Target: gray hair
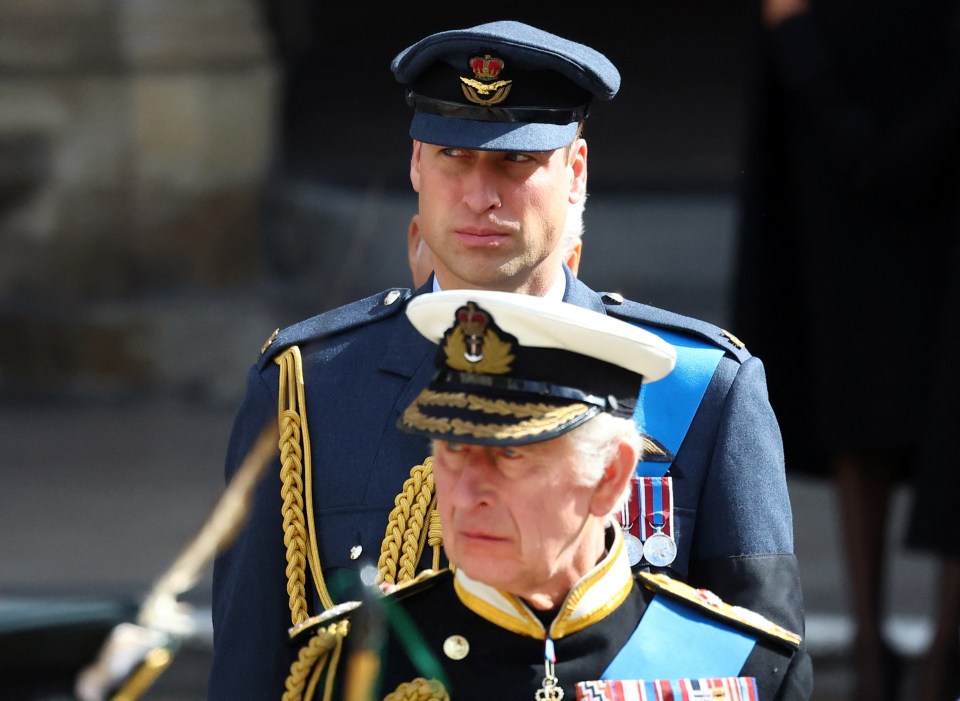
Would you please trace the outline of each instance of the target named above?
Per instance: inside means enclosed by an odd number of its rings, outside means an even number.
[[[642,453],[642,438],[634,421],[630,418],[615,417],[602,412],[566,434],[565,437],[577,457],[578,483],[584,486],[595,486],[602,477],[605,468],[613,458],[620,445],[625,443],[633,447],[639,460]],[[630,484],[628,483],[616,507],[608,516],[617,511],[630,498]]]

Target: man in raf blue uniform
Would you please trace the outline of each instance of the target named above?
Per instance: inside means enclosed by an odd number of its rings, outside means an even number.
[[[304,653],[292,699],[416,698],[487,699],[692,699],[773,701],[789,676],[804,673],[789,665],[801,638],[750,612],[731,607],[706,590],[697,590],[663,575],[632,572],[620,522],[613,518],[629,495],[643,441],[633,415],[640,384],[661,381],[675,365],[676,350],[656,335],[607,315],[542,297],[480,290],[451,290],[418,296],[406,308],[414,327],[438,346],[434,379],[401,414],[400,429],[431,439],[436,498],[449,569],[428,572],[388,590],[385,600],[364,594],[365,605],[345,604],[304,623],[295,633]]]
[[[635,568],[667,573],[764,616],[787,629],[803,633],[803,608],[779,429],[767,398],[763,366],[733,337],[712,325],[587,288],[564,264],[561,242],[568,209],[586,195],[587,147],[580,130],[590,108],[615,96],[621,79],[616,68],[597,50],[509,20],[431,35],[401,52],[391,65],[413,111],[410,178],[419,196],[418,227],[435,265],[430,281],[417,291],[397,287],[286,328],[269,339],[248,376],[247,393],[233,426],[226,462],[228,480],[267,422],[280,422],[280,458],[254,495],[249,519],[233,546],[215,563],[213,591],[214,653],[209,699],[274,698],[298,682],[298,650],[288,631],[339,602],[340,575],[374,562],[384,583],[407,581],[424,568],[442,566],[439,532],[433,519],[430,447],[425,437],[396,430],[398,416],[431,379],[433,346],[412,327],[403,312],[410,300],[431,290],[496,289],[560,300],[637,324],[671,343],[677,352],[677,369],[665,379],[642,388],[635,415],[645,432],[643,458],[636,468],[631,502],[619,516],[628,558]],[[809,658],[801,647],[791,663],[806,672],[792,676],[783,699],[808,699],[812,690]]]

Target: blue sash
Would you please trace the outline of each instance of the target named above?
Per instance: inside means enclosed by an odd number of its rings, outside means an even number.
[[[666,679],[720,677],[734,677],[738,675],[756,642],[755,637],[708,617],[691,607],[659,595],[654,597],[633,634],[599,678],[607,680],[630,679]]]
[[[642,385],[633,418],[643,433],[660,443],[668,452],[668,457],[651,460],[641,460],[638,464],[636,474],[641,477],[660,477],[666,473],[680,447],[724,352],[716,346],[685,336],[655,328],[638,325],[646,330],[660,337],[675,347],[677,352],[677,362],[674,370],[664,378],[654,383]]]

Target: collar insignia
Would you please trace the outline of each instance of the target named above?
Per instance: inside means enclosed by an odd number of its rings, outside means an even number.
[[[722,334],[738,349],[742,349],[746,346],[741,340],[725,329],[721,329]]]
[[[482,57],[476,56],[470,59],[469,64],[475,78],[461,77],[461,87],[464,95],[470,102],[484,106],[490,106],[498,104],[507,98],[512,86],[512,80],[496,80],[505,66],[505,62],[501,59],[486,54]]]

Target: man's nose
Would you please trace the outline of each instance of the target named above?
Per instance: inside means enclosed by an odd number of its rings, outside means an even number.
[[[499,182],[494,168],[481,160],[470,169],[469,173],[464,176],[464,200],[472,212],[481,213],[494,209],[498,209],[502,204],[499,192]]]
[[[472,445],[464,447],[464,453],[462,467],[459,473],[454,491],[457,499],[463,504],[473,505],[484,498],[493,488],[493,478],[497,469],[494,447]]]

